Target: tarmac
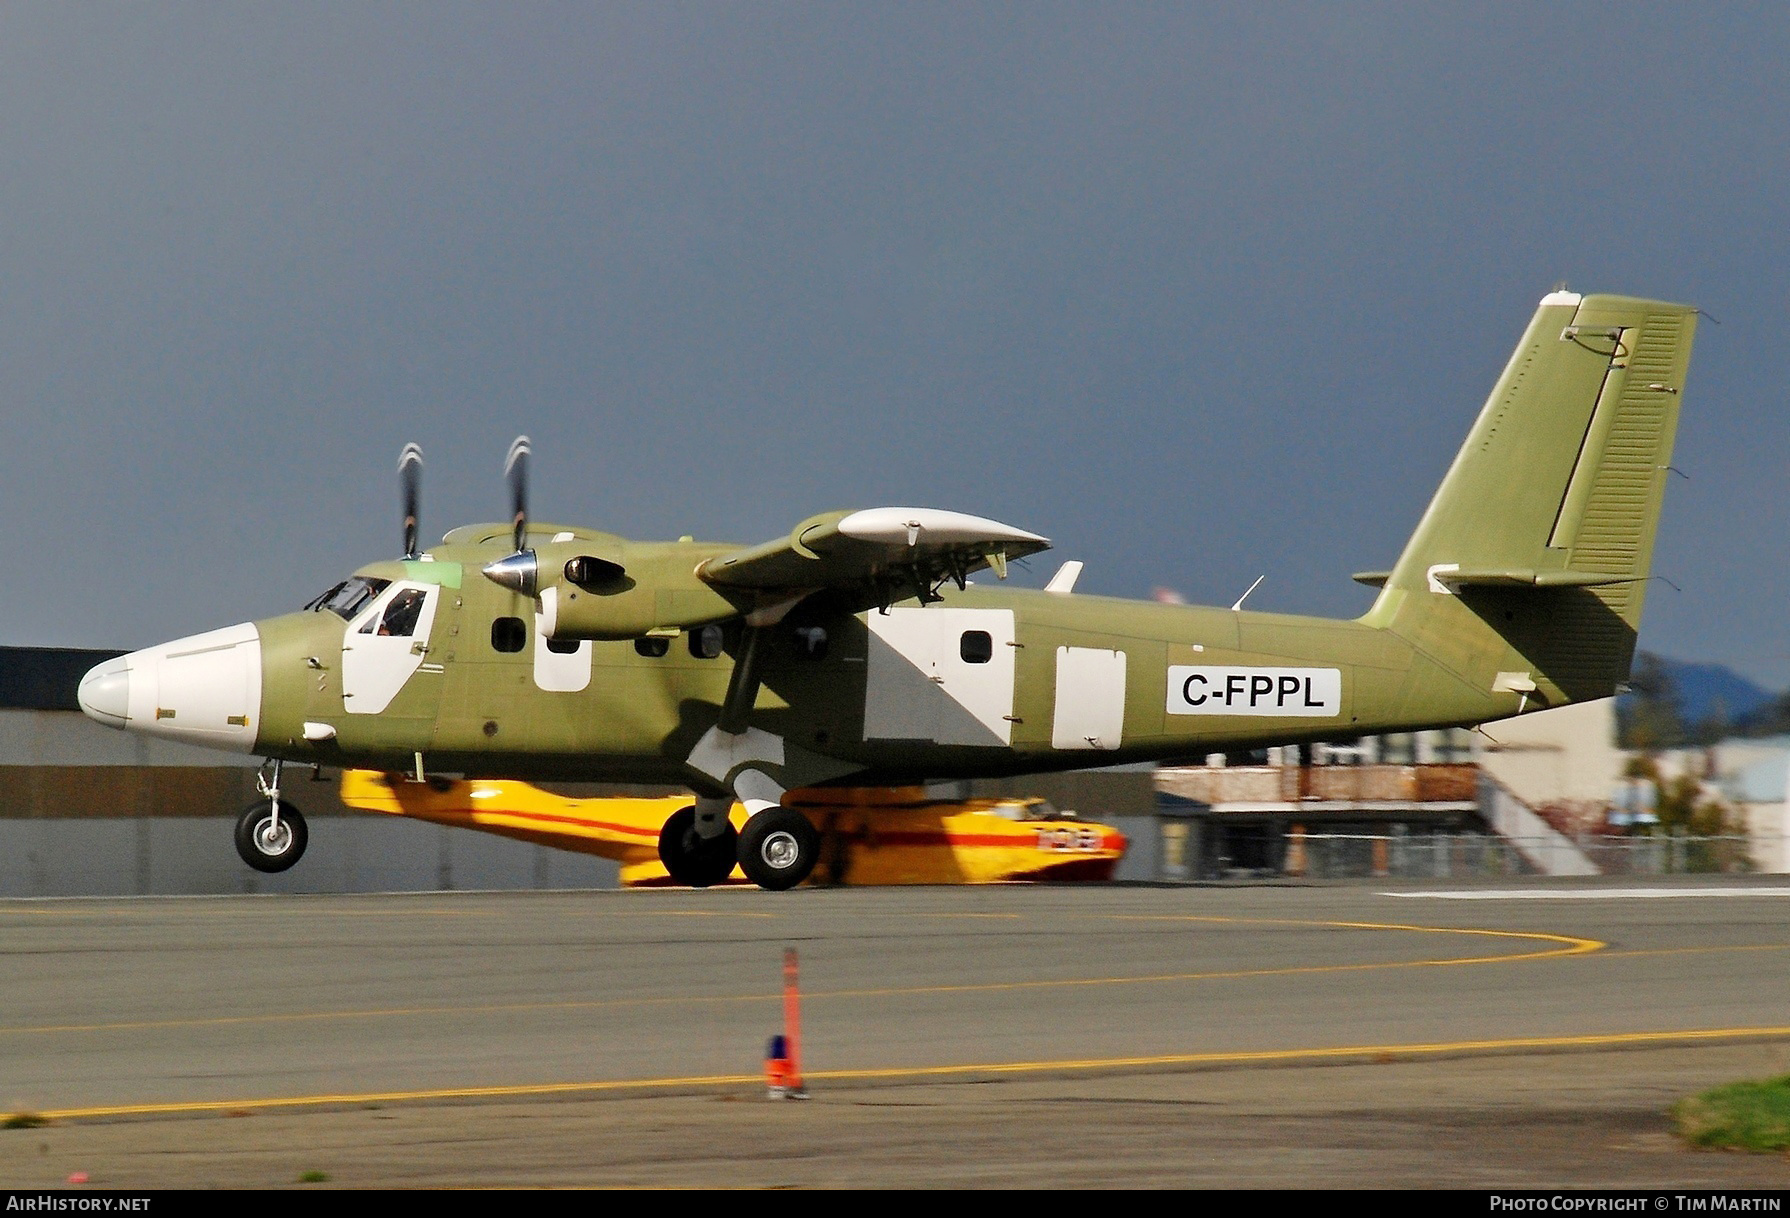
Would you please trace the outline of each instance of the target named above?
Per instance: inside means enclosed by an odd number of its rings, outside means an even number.
[[[0,1129],[0,1186],[43,1189],[83,1172],[90,1187],[581,1186],[640,1187],[1790,1187],[1790,1158],[1692,1151],[1671,1134],[1671,1103],[1714,1083],[1790,1073],[1790,879],[1714,877],[1686,882],[1538,881],[1500,887],[1402,883],[1188,887],[1128,885],[760,891],[737,890],[29,900],[0,901],[0,1110],[47,1120],[41,1127]],[[800,953],[805,1102],[769,1101],[761,1078],[764,1044],[782,1025],[784,948]]]

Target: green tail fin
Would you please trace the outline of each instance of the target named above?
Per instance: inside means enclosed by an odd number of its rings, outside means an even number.
[[[1629,673],[1695,326],[1694,308],[1627,297],[1554,293],[1544,299],[1366,620],[1398,630],[1475,686],[1488,679],[1547,704],[1609,695]]]

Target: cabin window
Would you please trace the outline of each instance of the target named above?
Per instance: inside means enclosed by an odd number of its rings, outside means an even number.
[[[639,655],[650,658],[659,658],[664,656],[669,652],[670,639],[662,637],[642,637],[634,640],[634,648]]]
[[[967,631],[962,634],[960,642],[960,656],[963,662],[970,664],[985,664],[991,661],[993,654],[993,645],[991,635],[985,631]]]
[[[493,620],[491,631],[491,642],[494,650],[504,653],[515,653],[524,650],[527,638],[527,627],[521,619],[514,617],[500,617]]]
[[[562,655],[574,655],[580,650],[581,640],[572,639],[558,640],[547,638],[545,642],[546,649],[552,653]]]
[[[692,630],[689,634],[689,649],[692,656],[702,659],[712,659],[719,656],[723,649],[723,633],[720,625],[711,625]]]
[[[820,661],[826,657],[828,645],[828,637],[825,629],[818,626],[796,628],[793,633],[798,657],[811,661]]]

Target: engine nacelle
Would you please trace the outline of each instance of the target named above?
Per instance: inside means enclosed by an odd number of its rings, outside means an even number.
[[[679,543],[626,546],[614,553],[592,554],[576,541],[539,547],[537,589],[543,634],[555,641],[633,639],[656,631],[685,630],[728,620],[741,614],[743,606],[696,577],[694,567],[709,554],[700,547]]]

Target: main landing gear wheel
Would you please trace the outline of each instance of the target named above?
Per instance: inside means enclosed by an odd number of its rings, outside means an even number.
[[[672,814],[661,829],[658,846],[660,860],[675,883],[701,888],[726,882],[735,865],[739,839],[737,831],[729,823],[721,834],[705,840],[696,831],[696,811],[694,806],[687,806]]]
[[[280,801],[276,823],[271,800],[261,800],[249,807],[238,821],[235,832],[235,843],[240,856],[251,867],[266,873],[281,872],[291,867],[302,857],[308,843],[308,832],[305,820],[297,808],[284,800]]]
[[[747,877],[764,889],[782,891],[801,883],[810,874],[818,858],[821,841],[819,834],[805,815],[793,809],[772,806],[756,813],[747,822],[739,840],[739,863]]]

